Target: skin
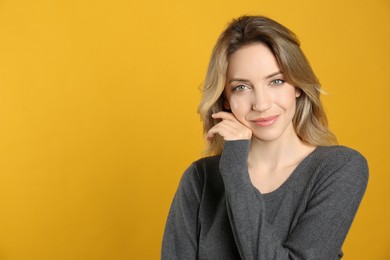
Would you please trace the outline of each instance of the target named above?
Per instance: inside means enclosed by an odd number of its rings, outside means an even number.
[[[300,96],[300,90],[285,81],[276,59],[268,47],[261,43],[254,43],[242,47],[236,51],[229,57],[227,70],[225,92],[226,100],[224,104],[226,109],[230,109],[233,113],[221,112],[213,114],[213,118],[220,119],[219,123],[209,130],[207,137],[210,140],[217,134],[222,136],[226,141],[247,139],[252,141],[248,161],[248,170],[253,184],[260,192],[265,193],[271,192],[278,188],[291,174],[296,167],[315,147],[302,142],[298,137],[294,129],[292,121],[296,108],[296,98]]]

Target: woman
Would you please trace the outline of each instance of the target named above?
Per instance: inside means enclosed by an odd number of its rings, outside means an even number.
[[[355,215],[366,188],[368,177],[367,163],[363,156],[349,148],[337,145],[336,139],[327,126],[327,120],[320,99],[320,85],[301,49],[299,41],[291,31],[269,18],[256,16],[244,16],[232,21],[219,38],[213,51],[204,86],[199,112],[204,124],[204,130],[209,143],[209,153],[215,155],[195,161],[184,173],[172,204],[165,230],[162,249],[162,259],[338,259],[342,257],[341,247]]]

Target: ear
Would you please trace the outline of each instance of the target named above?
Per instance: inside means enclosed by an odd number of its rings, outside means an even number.
[[[302,90],[301,89],[296,87],[295,90],[295,97],[298,98],[301,96],[302,92]]]

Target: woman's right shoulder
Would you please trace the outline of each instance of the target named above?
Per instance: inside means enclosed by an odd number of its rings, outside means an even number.
[[[191,163],[191,164],[185,171],[182,177],[182,182],[184,181],[188,181],[195,178],[198,179],[199,182],[203,184],[204,180],[206,179],[208,175],[214,175],[218,173],[219,173],[219,167],[220,155],[217,155],[213,156],[209,156],[201,158]]]
[[[210,156],[204,157],[193,162],[192,165],[200,172],[206,173],[212,171],[219,170],[219,167],[220,155],[216,155],[214,156]]]

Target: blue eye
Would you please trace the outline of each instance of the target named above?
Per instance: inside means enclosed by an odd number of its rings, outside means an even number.
[[[247,89],[249,89],[249,87],[245,85],[240,85],[233,87],[232,91],[233,90],[234,91],[239,91],[237,92],[243,91]]]
[[[272,80],[270,84],[273,85],[282,85],[285,81],[281,79],[274,79],[276,80]]]

